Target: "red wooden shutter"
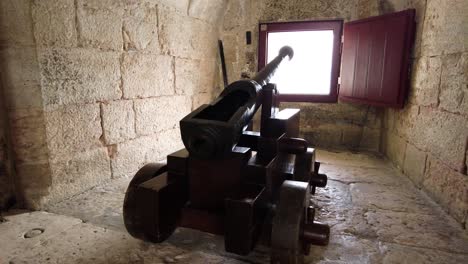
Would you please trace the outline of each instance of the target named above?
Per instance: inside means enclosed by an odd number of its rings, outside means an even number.
[[[415,12],[413,8],[403,11],[346,23],[344,29],[341,82],[339,94],[340,101],[345,101],[380,106],[399,108],[403,107],[407,91],[409,76],[408,72],[409,68],[411,48],[414,37],[414,18]]]

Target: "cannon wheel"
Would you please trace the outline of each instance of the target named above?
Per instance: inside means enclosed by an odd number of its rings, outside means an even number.
[[[305,220],[305,208],[308,208],[310,197],[309,183],[304,182],[286,180],[282,185],[280,189],[280,193],[275,215],[273,221],[271,239],[271,264],[284,264],[288,263],[295,264],[300,264],[304,262],[304,254],[308,254],[307,249],[309,248],[302,242],[302,233]]]
[[[143,167],[138,171],[130,182],[126,192],[123,207],[123,217],[125,226],[127,230],[133,237],[153,242],[160,242],[166,239],[154,234],[149,231],[154,229],[151,225],[156,223],[148,223],[145,218],[142,212],[154,210],[152,203],[142,203],[138,197],[138,186],[142,183],[154,178],[160,176],[166,172],[167,168],[166,164],[156,163],[149,163]],[[168,236],[172,233],[173,228]]]

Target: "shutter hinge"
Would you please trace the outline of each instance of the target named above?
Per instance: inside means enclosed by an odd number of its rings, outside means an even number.
[[[341,76],[339,76],[338,79],[338,85],[341,85]]]

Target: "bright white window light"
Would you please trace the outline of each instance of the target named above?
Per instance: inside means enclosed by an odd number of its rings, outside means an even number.
[[[281,94],[305,94],[326,95],[330,94],[331,70],[332,66],[333,44],[334,37],[332,30],[321,30],[317,31],[274,32],[268,33],[268,41],[267,62],[269,62],[277,56],[281,47],[287,45],[293,48],[294,52],[294,58],[290,61],[284,60],[270,82],[277,84],[277,88]]]

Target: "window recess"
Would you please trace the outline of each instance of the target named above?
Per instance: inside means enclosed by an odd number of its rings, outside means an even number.
[[[323,102],[332,103],[340,101],[387,107],[402,108],[406,97],[409,83],[410,55],[414,37],[415,21],[414,23],[415,9],[410,9],[405,11],[344,23],[344,33],[342,33],[343,21],[339,20],[266,23],[260,23],[259,56],[259,69],[263,68],[266,63],[278,53],[278,49],[284,45],[290,45],[295,51],[295,58],[279,70],[272,81],[278,85],[280,101],[289,102]]]

